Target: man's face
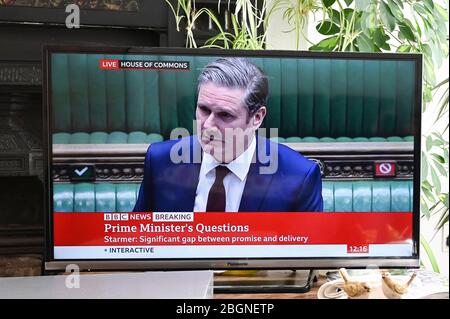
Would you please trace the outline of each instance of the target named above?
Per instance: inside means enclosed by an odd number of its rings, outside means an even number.
[[[230,88],[216,85],[212,83],[206,83],[200,86],[196,111],[197,129],[197,133],[203,150],[213,156],[220,162],[230,162],[239,156],[248,146],[251,141],[255,131],[261,124],[266,112],[265,106],[261,108],[254,115],[250,117],[246,108],[243,104],[244,90],[239,88]]]

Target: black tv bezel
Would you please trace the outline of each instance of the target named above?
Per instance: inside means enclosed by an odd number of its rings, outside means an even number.
[[[43,82],[43,125],[44,181],[45,193],[44,197],[45,235],[44,271],[64,270],[67,265],[76,263],[83,270],[195,270],[212,269],[216,270],[239,269],[326,269],[343,267],[350,268],[364,268],[370,266],[374,266],[382,268],[418,268],[420,264],[420,210],[421,124],[422,102],[422,67],[423,59],[422,54],[400,53],[323,52],[267,50],[237,50],[166,48],[156,47],[115,47],[58,45],[43,45]],[[148,259],[55,259],[53,248],[53,183],[51,174],[52,118],[52,108],[50,96],[51,67],[50,58],[52,53],[120,54],[144,54],[167,55],[267,57],[296,58],[321,58],[379,60],[410,60],[415,62],[414,149],[414,165],[415,169],[419,168],[419,172],[414,172],[413,215],[413,255],[406,257],[331,257],[263,258],[198,258]]]

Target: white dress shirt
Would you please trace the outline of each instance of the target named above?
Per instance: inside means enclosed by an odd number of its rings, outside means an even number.
[[[249,146],[241,155],[231,162],[227,164],[220,164],[214,157],[207,153],[203,152],[203,157],[199,177],[199,182],[197,187],[194,208],[193,212],[205,212],[206,210],[207,203],[209,192],[215,180],[215,168],[220,165],[226,166],[230,171],[223,181],[226,197],[226,212],[238,212],[245,185],[248,173],[256,147],[256,139],[254,136]]]

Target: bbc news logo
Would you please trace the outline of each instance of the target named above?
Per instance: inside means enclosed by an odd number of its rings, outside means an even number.
[[[104,220],[107,221],[128,221],[129,219],[129,217],[127,213],[105,213],[104,216]]]

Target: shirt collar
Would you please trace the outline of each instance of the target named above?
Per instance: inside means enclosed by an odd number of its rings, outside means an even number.
[[[203,152],[203,158],[201,166],[201,172],[202,176],[206,175],[218,166],[221,165],[225,166],[235,175],[242,181],[244,181],[247,175],[255,152],[256,146],[256,137],[254,136],[249,146],[241,155],[231,162],[227,164],[221,164],[211,155],[209,153]]]

